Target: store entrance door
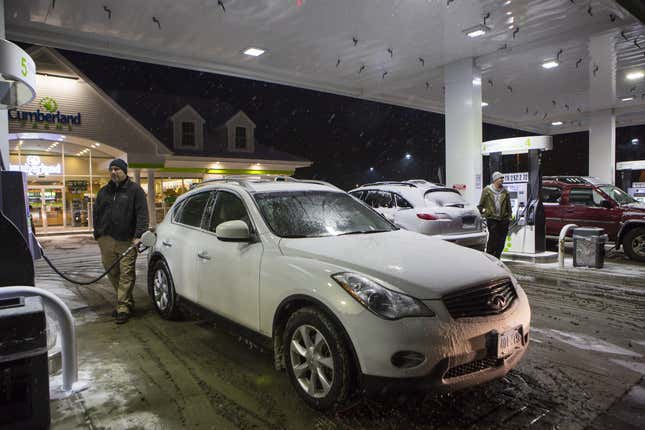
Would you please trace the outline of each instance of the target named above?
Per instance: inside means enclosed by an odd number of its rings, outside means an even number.
[[[30,186],[28,189],[29,208],[33,223],[36,233],[47,232],[58,227],[64,226],[64,210],[63,186]]]

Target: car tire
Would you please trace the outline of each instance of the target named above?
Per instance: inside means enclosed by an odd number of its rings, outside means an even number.
[[[178,306],[178,297],[175,291],[174,284],[169,268],[164,260],[160,259],[155,262],[148,280],[148,292],[154,307],[162,318],[170,320],[175,320],[180,318]]]
[[[319,309],[314,307],[307,307],[298,310],[292,314],[286,324],[283,341],[285,360],[287,372],[294,387],[301,398],[309,405],[318,410],[334,410],[350,396],[353,386],[351,356],[346,342],[339,327],[323,312]]]
[[[631,259],[642,262],[645,262],[645,227],[639,227],[632,229],[625,234],[623,241],[624,250],[628,257]]]

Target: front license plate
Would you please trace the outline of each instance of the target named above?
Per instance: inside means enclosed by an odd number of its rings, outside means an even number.
[[[498,335],[497,356],[498,358],[502,358],[508,356],[513,353],[514,350],[522,346],[522,336],[518,329],[514,329]]]

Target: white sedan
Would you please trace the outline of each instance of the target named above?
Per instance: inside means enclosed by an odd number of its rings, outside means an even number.
[[[455,390],[501,377],[519,362],[529,343],[530,309],[526,295],[506,267],[491,256],[443,241],[397,228],[364,204],[329,184],[285,179],[281,181],[259,180],[225,180],[205,183],[180,197],[157,229],[149,259],[148,288],[154,305],[163,318],[175,318],[180,300],[192,301],[273,340],[276,365],[286,370],[298,394],[314,408],[327,409],[340,405],[358,385],[411,384],[437,390]]]

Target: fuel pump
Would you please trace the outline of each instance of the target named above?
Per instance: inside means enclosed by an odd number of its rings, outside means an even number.
[[[632,161],[620,162],[616,163],[616,169],[620,174],[620,187],[637,200],[642,203],[645,203],[645,182],[632,182],[632,172],[635,171],[645,170],[645,160],[636,160]]]
[[[27,198],[27,178],[23,172],[13,172],[7,171],[8,161],[4,159],[4,154],[0,154],[0,235],[3,241],[0,251],[0,286],[23,285],[34,285],[34,268],[33,261],[40,257],[31,226]],[[35,64],[29,55],[18,46],[6,40],[0,39],[0,108],[6,109],[23,105],[30,102],[36,95],[35,86],[36,75]],[[1,144],[6,145],[6,141]]]
[[[504,250],[504,256],[534,256],[538,254],[545,254],[546,244],[546,231],[544,209],[541,199],[542,176],[541,167],[541,156],[543,151],[552,150],[552,138],[548,136],[530,136],[532,137],[513,138],[490,141],[482,143],[482,155],[489,155],[489,172],[500,171],[505,175],[505,186],[510,193],[513,216]],[[516,173],[504,172],[502,168],[502,155],[528,153],[529,171]]]

